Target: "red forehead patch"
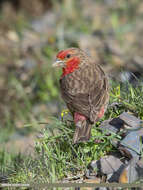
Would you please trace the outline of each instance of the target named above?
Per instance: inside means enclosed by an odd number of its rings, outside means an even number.
[[[70,50],[62,50],[64,51],[60,51],[57,55],[57,58],[64,59],[67,54],[71,52]]]

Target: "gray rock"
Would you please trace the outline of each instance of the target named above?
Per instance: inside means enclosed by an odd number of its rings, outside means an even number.
[[[131,129],[136,129],[140,127],[141,121],[141,120],[134,116],[127,113],[128,112],[124,112],[118,117],[122,120],[123,120],[126,125],[130,126]]]
[[[120,161],[120,159],[112,155],[108,155],[110,156],[106,156],[97,161],[92,161],[90,165],[91,168],[102,174],[111,174],[118,170],[123,164],[124,166],[123,162]]]
[[[139,159],[138,155],[137,157],[135,157],[132,159],[130,161],[126,167],[125,167],[121,173],[119,178],[119,182],[123,183],[127,182],[125,183],[132,183],[136,181],[140,178],[143,177],[143,163],[142,166],[138,163],[142,161],[138,161]]]
[[[131,157],[135,157],[137,154],[141,154],[141,152],[143,148],[143,146],[140,141],[140,137],[137,133],[136,131],[130,131],[124,138],[120,143],[120,145],[124,146],[127,151],[131,154]]]
[[[100,128],[101,130],[106,131],[107,131],[107,134],[113,133],[117,134],[123,126],[123,121],[119,118],[115,118],[111,120],[107,120],[101,123]]]

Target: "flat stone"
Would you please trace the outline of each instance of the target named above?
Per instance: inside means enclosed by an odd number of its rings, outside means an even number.
[[[123,139],[120,143],[120,145],[124,146],[127,151],[130,152],[130,153],[132,156],[133,157],[137,155],[137,154],[141,154],[141,149],[142,151],[143,147],[140,141],[140,136],[136,133],[139,131],[130,131]]]
[[[97,170],[98,173],[103,174],[111,174],[118,170],[122,165],[124,165],[120,160],[120,159],[112,155],[108,155],[110,156],[106,156],[97,161],[92,161],[90,165],[90,166],[93,170]]]
[[[136,131],[137,135],[141,136],[139,137],[143,136],[143,127],[141,128],[140,129]]]
[[[119,118],[115,118],[111,120],[107,120],[101,123],[101,125],[99,126],[101,130],[106,131],[107,131],[107,134],[113,133],[117,134],[123,126],[123,121]]]
[[[126,167],[124,168],[119,177],[119,182],[122,183],[132,183],[139,179],[139,178],[143,177],[143,168],[138,165],[138,163],[139,157],[137,157],[139,156],[135,157],[132,159],[130,161]]]
[[[131,129],[135,129],[139,127],[140,127],[141,123],[141,120],[138,118],[132,115],[127,113],[128,112],[124,112],[118,117],[123,121],[124,121],[125,124],[131,127],[133,128]]]

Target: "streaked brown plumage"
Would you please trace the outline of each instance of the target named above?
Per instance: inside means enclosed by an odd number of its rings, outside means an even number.
[[[87,141],[90,137],[90,133],[92,124],[96,123],[104,114],[105,110],[106,110],[109,98],[109,87],[107,77],[102,69],[99,64],[94,62],[86,53],[81,50],[77,48],[69,48],[69,49],[62,51],[57,55],[57,59],[56,66],[63,66],[63,74],[60,79],[60,85],[62,96],[67,105],[68,109],[70,110],[73,115],[76,127],[75,134],[74,133],[73,143],[76,143],[80,141]]]

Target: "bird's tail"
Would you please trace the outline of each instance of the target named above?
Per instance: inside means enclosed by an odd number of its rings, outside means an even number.
[[[80,142],[84,142],[88,141],[91,135],[91,126],[92,128],[91,122],[90,124],[88,120],[83,120],[85,121],[79,121],[76,123],[76,127],[73,139],[73,144],[79,143]]]

